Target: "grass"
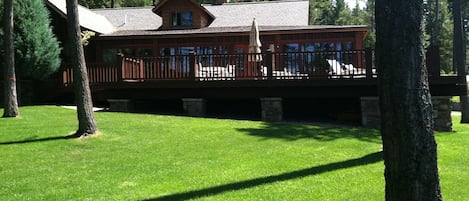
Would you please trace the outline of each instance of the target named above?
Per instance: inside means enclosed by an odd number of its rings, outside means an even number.
[[[383,165],[379,131],[370,129],[321,125],[287,124],[272,124],[255,121],[246,121],[135,114],[96,112],[101,135],[82,140],[66,138],[77,128],[76,111],[53,106],[20,107],[21,117],[14,119],[0,119],[0,200],[371,200],[384,200]],[[442,191],[445,200],[468,200],[469,170],[469,126],[456,123],[460,120],[455,117],[454,133],[436,133],[439,150],[439,163]]]

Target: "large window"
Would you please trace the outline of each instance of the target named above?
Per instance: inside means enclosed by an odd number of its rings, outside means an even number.
[[[171,15],[171,24],[172,26],[181,27],[191,27],[193,24],[193,19],[192,12],[186,11],[182,11],[184,12],[172,12]]]
[[[194,47],[179,47],[177,48],[161,48],[160,51],[160,55],[164,57],[162,66],[163,70],[165,68],[176,70],[179,72],[189,72],[189,53],[194,51]]]
[[[286,44],[283,46],[283,50],[286,54],[287,53],[284,57],[284,63],[287,71],[293,73],[295,73],[299,71],[300,70],[299,55],[299,44],[295,43],[289,43],[291,44]]]

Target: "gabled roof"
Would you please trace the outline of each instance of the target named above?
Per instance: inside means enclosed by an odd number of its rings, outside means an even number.
[[[78,8],[79,16],[79,20],[80,26],[86,29],[102,34],[108,34],[117,30],[110,21],[103,16],[95,13],[88,9],[79,5]],[[54,10],[65,18],[67,14],[66,4],[66,0],[45,0],[46,4],[50,6]]]
[[[161,11],[161,9],[171,0],[163,0],[155,6],[152,10],[155,14],[160,15]],[[193,6],[200,9],[208,15],[213,19],[216,16],[214,16],[207,10],[204,7],[194,0],[188,0],[189,3],[193,4]]]
[[[283,1],[273,1],[255,2],[233,3],[218,5],[205,4],[202,6],[215,16],[215,19],[209,27],[226,27],[247,26],[251,26],[253,18],[255,18],[259,26],[307,26],[309,19],[309,1],[303,0],[297,1],[285,0]]]
[[[156,30],[161,26],[162,22],[162,18],[152,12],[152,7],[133,7],[129,8],[97,9],[91,10],[96,13],[104,16],[116,27],[120,30]]]

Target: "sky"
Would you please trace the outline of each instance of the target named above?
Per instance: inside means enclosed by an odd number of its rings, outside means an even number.
[[[355,8],[356,2],[356,0],[345,0],[346,4],[347,2],[348,7],[352,9]],[[360,8],[364,8],[366,4],[366,0],[358,0],[358,1]]]

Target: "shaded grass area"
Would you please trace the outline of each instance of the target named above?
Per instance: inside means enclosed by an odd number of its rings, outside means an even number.
[[[82,140],[67,137],[77,129],[76,111],[53,106],[21,107],[21,118],[0,120],[0,200],[384,200],[383,165],[379,132],[371,129],[325,125],[285,124],[272,124],[255,121],[223,120],[217,119],[100,112],[96,113],[101,135]],[[465,200],[469,195],[464,186],[469,185],[467,146],[469,139],[469,126],[455,124],[456,133],[438,133],[440,172],[444,200]]]

